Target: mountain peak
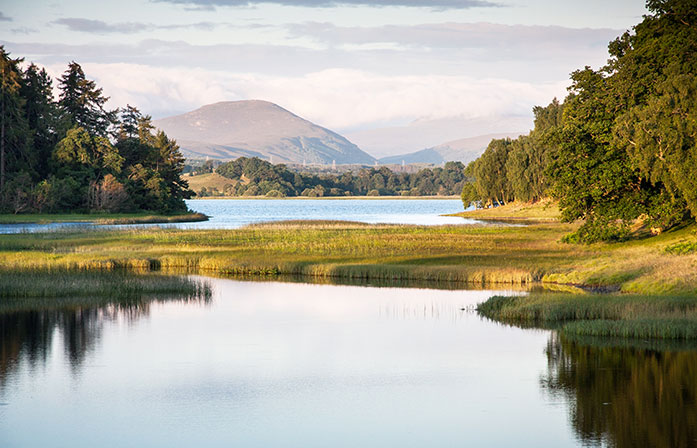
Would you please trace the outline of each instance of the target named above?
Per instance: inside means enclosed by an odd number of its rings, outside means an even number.
[[[226,101],[209,104],[187,113],[154,121],[154,125],[178,141],[184,155],[188,157],[209,157],[223,159],[232,159],[242,156],[255,156],[276,162],[313,163],[372,163],[375,159],[342,136],[302,118],[274,103],[262,100],[245,100],[241,101]]]

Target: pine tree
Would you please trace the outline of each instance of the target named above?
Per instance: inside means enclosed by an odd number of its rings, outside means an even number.
[[[115,121],[117,111],[107,111],[104,107],[109,98],[102,95],[102,89],[97,87],[95,82],[87,79],[80,65],[74,61],[69,64],[68,68],[59,80],[59,87],[61,91],[59,105],[69,123],[68,128],[78,126],[83,128],[91,134],[106,137]]]

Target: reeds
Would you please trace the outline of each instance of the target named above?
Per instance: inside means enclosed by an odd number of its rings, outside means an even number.
[[[154,274],[137,274],[118,270],[106,272],[94,271],[31,270],[27,271],[0,271],[0,298],[5,303],[7,299],[62,298],[94,298],[120,300],[139,299],[148,297],[172,295],[181,298],[203,298],[210,297],[210,286],[205,282],[197,281],[181,276],[169,276]]]
[[[507,323],[526,326],[558,327],[564,333],[575,335],[635,338],[652,338],[685,339],[697,338],[697,296],[649,296],[602,294],[571,295],[567,294],[533,294],[525,297],[506,297],[496,296],[477,306],[477,312],[486,317]]]
[[[619,244],[571,245],[560,242],[562,236],[575,228],[572,224],[547,223],[518,227],[488,225],[472,226],[440,226],[374,225],[346,222],[297,222],[289,221],[222,230],[196,230],[147,228],[112,230],[69,229],[45,234],[0,235],[0,269],[69,269],[92,270],[133,269],[142,270],[185,269],[191,272],[248,275],[308,275],[318,277],[331,277],[458,282],[480,285],[545,283],[649,294],[697,293],[697,254],[675,255],[666,252],[665,248],[692,235],[693,229],[665,233],[655,238]]]

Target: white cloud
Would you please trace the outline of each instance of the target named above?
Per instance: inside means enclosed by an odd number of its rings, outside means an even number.
[[[111,98],[112,107],[121,106],[127,103],[138,106],[142,111],[158,116],[174,112],[188,111],[203,105],[219,101],[246,99],[262,99],[274,102],[305,118],[336,130],[352,129],[387,123],[405,123],[418,119],[430,120],[454,116],[473,118],[501,114],[529,114],[533,105],[546,104],[555,96],[564,97],[566,82],[537,84],[493,78],[477,79],[464,76],[414,75],[408,76],[374,74],[370,72],[346,69],[329,69],[294,77],[231,73],[192,68],[161,68],[132,64],[82,64],[88,76],[93,77]],[[63,70],[53,66],[52,74]]]

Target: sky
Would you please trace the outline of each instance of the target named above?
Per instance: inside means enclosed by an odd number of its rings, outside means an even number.
[[[117,1],[69,0],[1,0],[0,5],[0,43],[13,55],[44,66],[54,78],[60,75],[72,59],[81,64],[87,76],[98,81],[114,108],[130,103],[156,119],[184,112],[218,101],[257,99],[272,101],[305,118],[339,132],[356,133],[426,121],[511,116],[531,117],[532,106],[548,104],[554,97],[564,98],[570,72],[585,66],[601,67],[607,59],[607,43],[640,21],[646,12],[643,0],[383,0],[370,2],[361,0],[125,0]]]

